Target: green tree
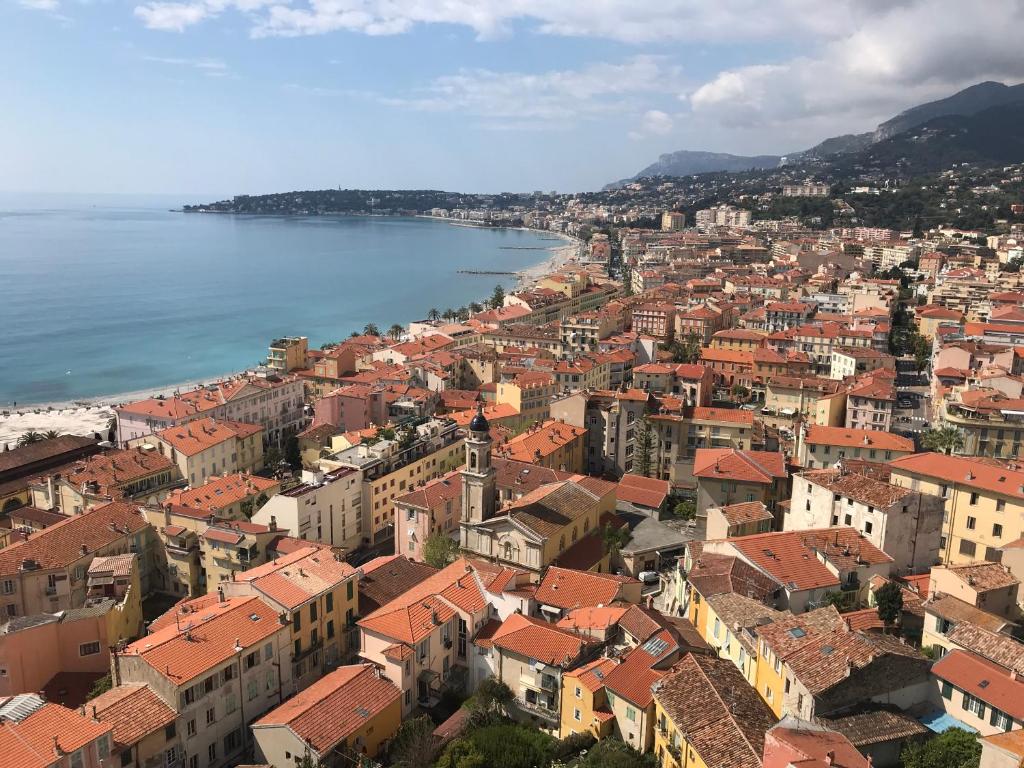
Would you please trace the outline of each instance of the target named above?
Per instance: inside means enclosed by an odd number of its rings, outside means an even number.
[[[474,693],[471,706],[475,709],[489,714],[506,715],[514,699],[514,694],[508,685],[494,676],[489,676],[482,681]]]
[[[61,433],[59,431],[51,429],[43,433],[44,439],[53,439],[61,436]]]
[[[499,723],[473,729],[465,736],[451,743],[437,763],[437,768],[480,768],[484,766],[498,768],[536,768],[549,765],[557,740],[537,729],[514,723]],[[481,756],[484,762],[478,761]]]
[[[424,561],[436,568],[443,568],[455,560],[459,553],[459,545],[451,537],[441,533],[432,533],[424,543]]]
[[[912,236],[916,239],[921,239],[924,235],[921,219],[920,217],[916,217],[914,221]]]
[[[98,697],[112,688],[112,678],[109,672],[102,677],[96,680],[91,689],[87,698],[90,700]]]
[[[696,503],[692,500],[683,500],[676,504],[673,510],[675,517],[684,520],[694,520],[696,516]]]
[[[457,739],[448,746],[436,764],[436,768],[487,768],[486,759],[473,742],[465,739]]]
[[[483,305],[478,302],[474,301],[469,304],[469,311],[474,314],[483,311]]]
[[[914,357],[915,367],[919,372],[924,370],[931,358],[931,354],[932,350],[931,345],[926,338],[915,332],[912,337],[912,353]]]
[[[30,430],[18,436],[17,443],[18,446],[24,446],[44,440],[43,434],[34,430]]]
[[[363,331],[363,335],[374,336],[379,337],[382,335],[380,329],[375,323],[369,323],[364,326]]]
[[[887,627],[895,626],[899,621],[903,606],[903,597],[902,590],[897,583],[890,581],[874,592],[874,596],[879,617]]]
[[[287,437],[285,445],[285,459],[293,470],[299,470],[302,466],[301,454],[299,446],[298,437],[294,435]]]
[[[433,732],[435,727],[429,717],[424,715],[402,722],[387,750],[393,768],[430,768],[438,753],[440,742]]]
[[[427,314],[427,319],[431,321],[436,321],[441,318],[441,313],[435,308],[431,308]]]
[[[393,340],[398,341],[401,337],[405,329],[398,323],[391,325],[388,331],[388,334]]]
[[[648,417],[644,416],[638,424],[634,453],[634,473],[650,478],[653,466],[655,441],[655,436]]]
[[[950,455],[963,449],[964,445],[963,433],[957,428],[953,426],[944,426],[930,429],[923,433],[921,440],[922,445],[926,450],[943,453]]]
[[[276,469],[283,459],[280,449],[276,446],[270,446],[266,451],[264,455],[264,463],[267,468]]]
[[[901,765],[905,768],[977,768],[980,762],[981,746],[975,735],[961,728],[951,728],[924,742],[914,741],[906,743],[901,753]]]
[[[701,345],[699,336],[694,332],[691,331],[685,338],[676,340],[669,345],[668,350],[671,353],[673,362],[678,363],[695,363],[700,359],[701,351]]]
[[[505,293],[504,288],[498,283],[494,288],[490,301],[491,307],[495,309],[502,307],[504,305]]]
[[[734,384],[731,389],[732,396],[738,399],[745,400],[750,394],[750,390],[746,387],[740,384]]]
[[[609,554],[612,560],[617,559],[622,547],[630,540],[630,533],[628,527],[624,525],[615,529],[610,525],[606,524],[602,531],[603,544],[605,553]]]
[[[578,768],[655,768],[657,762],[653,752],[643,754],[620,740],[613,738],[607,738],[601,740],[588,750],[587,755],[577,763]]]

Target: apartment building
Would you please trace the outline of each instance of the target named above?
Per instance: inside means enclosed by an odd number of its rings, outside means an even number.
[[[112,758],[115,754],[121,768],[183,768],[187,760],[183,745],[183,734],[179,731],[176,711],[159,698],[147,685],[139,684],[116,685],[88,702],[88,711],[97,722],[112,727]]]
[[[282,622],[274,609],[258,597],[241,597],[231,599],[204,601],[186,616],[151,630],[150,634],[114,654],[112,665],[113,684],[145,684],[167,705],[177,711],[184,735],[185,768],[219,768],[236,765],[251,746],[250,725],[297,690],[291,675],[289,625]]]
[[[661,221],[661,227],[662,231],[679,231],[685,229],[685,213],[677,211],[666,211],[662,214]]]
[[[650,363],[633,368],[633,386],[646,392],[679,396],[685,406],[710,406],[714,384],[714,372],[709,366],[694,364],[676,364]]]
[[[658,304],[651,303],[635,306],[632,311],[632,330],[639,335],[654,337],[665,342],[669,341],[673,338],[676,312],[675,306],[670,304]]]
[[[1024,397],[1007,397],[993,389],[969,388],[965,390],[956,391],[934,405],[943,424],[957,429],[963,437],[963,446],[956,451],[965,456],[978,456],[1013,459],[1021,455],[1024,438]]]
[[[281,486],[278,481],[247,473],[232,473],[213,477],[199,486],[176,489],[163,500],[173,506],[203,510],[221,519],[246,521],[261,504],[279,491]]]
[[[743,450],[731,448],[698,448],[694,454],[693,474],[697,481],[697,513],[710,507],[720,507],[743,502],[761,501],[771,511],[780,517],[776,509],[778,502],[788,498],[788,475],[783,454],[775,452]]]
[[[243,573],[266,562],[271,558],[269,551],[271,544],[283,534],[276,527],[266,526],[245,521],[214,518],[207,527],[198,534],[200,571],[199,583],[201,589],[211,592],[221,585],[237,578]]]
[[[596,311],[577,315],[572,315],[561,320],[559,327],[563,354],[572,356],[596,350],[598,342],[622,330],[622,323],[620,317],[609,312]]]
[[[290,628],[291,677],[298,689],[307,687],[331,669],[348,660],[356,652],[355,638],[350,636],[358,610],[357,592],[359,572],[329,549],[306,546],[237,575],[234,581],[225,582],[219,586],[227,598],[255,596],[260,598],[288,620]]]
[[[0,701],[0,751],[6,763],[19,768],[104,768],[112,758],[112,729],[110,725],[95,721],[76,711],[47,701],[41,694],[31,693]]]
[[[283,337],[274,340],[270,343],[268,351],[267,366],[280,375],[287,374],[297,369],[304,369],[308,367],[308,337]]]
[[[692,487],[694,483],[694,464],[697,451],[701,449],[720,448],[731,448],[739,450],[757,450],[763,447],[763,435],[760,424],[755,419],[753,412],[735,409],[697,407],[692,409],[684,408],[678,411],[660,410],[648,417],[656,437],[653,453],[653,464],[657,471],[657,477],[668,481],[675,487]]]
[[[599,476],[619,476],[632,470],[638,428],[648,409],[651,395],[636,389],[627,390],[580,392],[560,398],[550,404],[551,416],[559,421],[585,430],[585,470],[587,474]]]
[[[512,425],[515,431],[519,431],[534,423],[546,420],[549,416],[550,402],[557,390],[555,380],[552,374],[541,371],[527,371],[516,374],[511,380],[498,382],[495,398],[496,405],[508,405],[515,409],[519,416],[518,421]]]
[[[363,539],[363,484],[360,472],[348,466],[328,471],[302,471],[301,483],[270,497],[252,516],[252,522],[269,527],[272,523],[300,539],[321,542],[350,551],[359,547]]]
[[[817,469],[794,475],[791,501],[783,517],[783,530],[803,530],[843,525],[854,528],[876,547],[890,555],[894,559],[893,567],[899,573],[919,573],[938,563],[945,501],[937,496],[926,494],[842,469]]]
[[[952,565],[966,564],[977,560],[998,560],[1001,546],[1024,537],[1024,470],[1015,462],[991,464],[967,457],[950,456],[933,453],[921,453],[897,459],[890,463],[892,483],[945,499],[946,512],[940,544],[942,562]]]
[[[844,459],[851,459],[878,462],[887,462],[916,453],[913,440],[893,433],[876,430],[859,429],[811,424],[805,422],[797,433],[796,461],[808,469],[830,467]]]
[[[203,418],[156,432],[150,437],[139,439],[146,442],[154,441],[160,453],[177,465],[180,475],[192,486],[202,485],[210,478],[224,473],[253,472],[263,468],[263,446],[262,429],[261,425],[217,420],[212,418]]]
[[[553,419],[529,428],[525,432],[510,439],[495,448],[495,454],[507,459],[534,464],[547,468],[571,472],[583,472],[586,465],[586,429]]]

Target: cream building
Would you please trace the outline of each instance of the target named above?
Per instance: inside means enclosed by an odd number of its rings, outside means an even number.
[[[273,496],[253,514],[252,522],[268,526],[272,524],[287,530],[297,538],[324,543],[350,551],[360,546],[363,538],[363,484],[360,472],[347,466],[326,472],[318,471],[303,471],[301,483]]]

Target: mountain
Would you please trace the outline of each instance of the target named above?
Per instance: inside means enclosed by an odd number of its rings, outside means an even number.
[[[1024,84],[1009,86],[1002,83],[987,81],[966,88],[949,97],[914,107],[879,125],[874,133],[874,141],[880,141],[891,137],[939,117],[954,115],[970,116],[993,107],[1024,101]]]
[[[968,87],[946,98],[913,107],[878,125],[872,133],[850,134],[829,138],[810,149],[778,157],[773,155],[746,157],[722,153],[682,151],[662,155],[657,161],[629,179],[610,184],[606,188],[614,188],[634,179],[655,175],[676,176],[712,172],[732,172],[775,167],[783,161],[788,164],[809,160],[819,160],[841,156],[857,156],[881,142],[899,137],[907,131],[942,118],[969,118],[993,108],[1024,104],[1024,83],[1010,86],[998,82],[986,81]],[[939,142],[952,153],[955,143],[947,137]],[[982,128],[975,123],[970,123],[969,130],[976,136]],[[896,143],[911,151],[921,147],[911,147],[901,140]],[[887,155],[892,148],[885,148],[880,155]],[[965,148],[958,145],[958,152]]]
[[[982,110],[970,115],[943,115],[915,125],[910,129],[876,142],[859,152],[832,158],[833,169],[840,172],[860,168],[898,169],[901,175],[912,176],[941,171],[959,162],[994,167],[1024,162],[1024,100]]]
[[[699,151],[682,150],[672,153],[662,154],[656,162],[648,166],[632,177],[607,185],[605,189],[618,187],[635,179],[653,176],[679,176],[715,172],[737,172],[755,169],[764,169],[778,167],[781,157],[776,155],[742,156],[730,154]]]

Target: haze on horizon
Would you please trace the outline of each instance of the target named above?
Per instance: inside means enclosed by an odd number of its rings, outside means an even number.
[[[434,188],[463,191],[584,190],[632,174],[667,151],[694,149],[747,154],[796,152],[832,135],[865,131],[909,106],[942,97],[980,80],[1024,81],[1024,59],[1012,30],[1024,19],[1020,0],[838,0],[825,6],[815,0],[719,0],[602,0],[271,0],[0,0],[0,145],[0,191],[83,193],[182,193],[213,189],[223,195],[331,187]]]

